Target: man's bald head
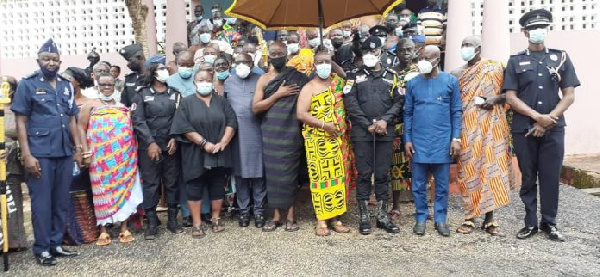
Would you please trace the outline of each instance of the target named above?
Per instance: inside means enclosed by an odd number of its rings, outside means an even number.
[[[306,36],[308,40],[313,39],[319,36],[318,31],[315,29],[308,29],[310,30],[306,30]]]
[[[187,45],[181,42],[177,42],[173,44],[173,53],[176,57],[177,56],[181,53],[187,50]]]
[[[476,47],[474,48],[480,47],[482,43],[481,38],[480,36],[467,36],[469,37],[465,37],[462,42],[463,47]]]
[[[276,41],[271,44],[270,45],[268,50],[269,54],[269,57],[274,58],[282,57],[287,55],[287,46],[281,42],[277,41]]]
[[[437,46],[433,45],[428,45],[424,47],[423,51],[423,55],[429,59],[439,58],[441,54],[441,52],[439,48]]]
[[[176,62],[178,66],[189,67],[193,67],[194,63],[194,54],[188,51],[183,51],[185,52],[181,52],[177,57]]]

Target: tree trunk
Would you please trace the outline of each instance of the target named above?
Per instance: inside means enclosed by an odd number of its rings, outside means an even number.
[[[134,31],[135,41],[142,45],[145,58],[149,58],[149,52],[147,38],[147,28],[145,19],[148,13],[148,7],[145,5],[143,5],[141,0],[125,0],[126,5],[132,22],[132,27]]]

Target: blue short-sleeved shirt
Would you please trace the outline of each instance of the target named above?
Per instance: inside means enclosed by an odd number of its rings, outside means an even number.
[[[26,128],[30,150],[33,157],[42,158],[64,157],[73,155],[73,144],[69,132],[69,121],[71,116],[77,116],[79,110],[74,102],[74,90],[70,82],[58,75],[56,79],[56,89],[51,86],[41,72],[37,71],[19,82],[11,107],[12,111],[18,115],[27,116],[27,121]]]

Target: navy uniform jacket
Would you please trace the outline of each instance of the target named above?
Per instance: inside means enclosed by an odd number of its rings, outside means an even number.
[[[136,95],[139,89],[143,88],[142,80],[141,76],[137,73],[133,72],[126,75],[124,83],[125,82],[123,90],[121,96],[121,103],[130,108],[134,101]]]
[[[169,134],[175,112],[179,101],[181,97],[179,92],[173,88],[169,87],[165,93],[156,93],[152,87],[142,87],[139,91],[134,99],[134,103],[131,108],[133,112],[132,116],[134,127],[139,143],[139,149],[145,149],[154,141],[164,151],[168,151],[168,141],[172,138]]]
[[[69,134],[69,120],[71,116],[77,116],[79,110],[74,102],[74,90],[70,82],[58,75],[56,78],[56,89],[53,88],[40,71],[36,71],[19,82],[15,96],[11,108],[13,112],[19,115],[28,117],[26,128],[30,150],[32,155],[37,158],[52,158],[65,157],[73,155],[73,143]]]
[[[580,83],[576,75],[572,62],[566,53],[560,50],[550,49],[547,48],[540,53],[533,52],[525,50],[511,56],[508,62],[504,76],[503,90],[512,90],[517,91],[517,96],[527,105],[541,114],[548,114],[554,109],[561,99],[559,93],[559,89],[570,87],[578,87]],[[518,113],[514,113],[511,128],[514,133],[524,133],[533,127],[535,121],[529,117],[522,115]],[[549,68],[557,68],[564,57],[564,61],[558,72],[561,76],[560,82],[550,74]],[[550,131],[555,130],[559,131],[564,129],[565,125],[565,120],[563,115],[559,119],[556,127]]]
[[[357,141],[373,141],[373,136],[368,131],[368,127],[373,124],[373,119],[378,120],[385,120],[387,123],[387,136],[376,135],[377,141],[393,141],[395,132],[394,129],[394,124],[402,113],[404,102],[404,98],[398,91],[397,78],[396,74],[392,69],[384,68],[378,72],[372,72],[365,68],[354,70],[348,74],[348,80],[344,89],[344,105],[350,120],[352,126],[351,131],[351,139]]]

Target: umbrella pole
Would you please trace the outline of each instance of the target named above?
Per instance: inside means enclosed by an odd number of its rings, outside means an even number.
[[[319,23],[319,27],[320,43],[321,47],[324,47],[323,39],[323,35],[324,17],[322,5],[322,0],[318,0],[318,11]]]
[[[9,245],[8,230],[8,225],[7,218],[8,220],[7,199],[6,168],[6,159],[0,159],[0,205],[2,236],[2,252],[4,268],[5,273],[9,269],[8,256]],[[10,99],[5,86],[0,93],[0,151],[5,153],[5,128],[4,105],[10,103]]]

